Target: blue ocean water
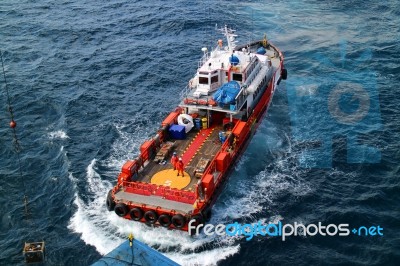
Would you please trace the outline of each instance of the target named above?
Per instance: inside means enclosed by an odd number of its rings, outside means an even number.
[[[17,156],[14,151],[6,104],[5,83],[1,81],[0,148],[0,265],[23,265],[22,248],[24,241],[46,240],[48,265],[88,265],[118,245],[132,232],[137,238],[183,265],[395,265],[400,258],[400,174],[398,85],[400,81],[400,6],[398,1],[377,2],[371,1],[276,1],[272,3],[257,1],[205,1],[190,3],[182,1],[22,1],[3,0],[0,4],[0,44],[21,146],[22,178],[19,174]],[[248,148],[236,165],[212,212],[211,223],[255,223],[259,221],[293,223],[348,223],[353,227],[379,225],[384,228],[384,236],[289,237],[284,243],[280,238],[256,236],[249,242],[243,237],[209,237],[202,235],[194,239],[181,232],[149,227],[118,218],[105,208],[105,195],[115,182],[118,172],[124,161],[137,155],[140,144],[153,135],[160,122],[178,102],[178,95],[195,72],[202,47],[214,45],[219,37],[215,32],[215,24],[222,26],[226,24],[237,29],[242,43],[266,36],[284,52],[289,78],[279,86],[269,110]],[[23,200],[24,193],[29,197],[29,215],[25,218]],[[351,115],[361,110],[363,106],[369,106],[358,120]],[[353,95],[346,90],[349,86],[359,88],[359,94]]]

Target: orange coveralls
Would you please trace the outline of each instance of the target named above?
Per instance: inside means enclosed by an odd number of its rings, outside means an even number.
[[[171,159],[171,163],[174,169],[175,171],[176,169],[176,167],[178,162],[178,158],[175,154],[175,156],[173,155]]]
[[[184,166],[182,161],[178,161],[176,165],[176,167],[178,171],[177,177],[178,175],[179,177],[179,173],[181,173],[183,178],[184,174]]]

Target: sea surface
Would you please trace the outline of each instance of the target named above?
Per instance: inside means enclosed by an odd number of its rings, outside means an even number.
[[[15,151],[7,104],[6,88],[2,75],[0,86],[0,265],[23,265],[22,248],[25,241],[45,240],[47,251],[46,265],[89,265],[124,241],[131,232],[140,240],[183,265],[398,265],[400,258],[400,29],[400,2],[395,1],[122,1],[1,0],[0,5],[0,43],[11,102],[17,124],[16,131],[20,146],[21,174],[19,170],[18,155]],[[381,226],[384,235],[362,236],[352,233],[348,236],[292,236],[283,241],[280,237],[256,236],[247,241],[245,236],[207,236],[189,237],[186,233],[150,227],[119,218],[106,210],[105,196],[114,183],[124,161],[137,157],[140,144],[153,135],[162,120],[179,102],[179,94],[196,71],[198,61],[202,55],[201,48],[215,46],[221,37],[215,29],[226,25],[237,30],[239,44],[260,38],[266,33],[269,40],[283,51],[289,79],[281,83],[265,116],[248,148],[237,163],[212,212],[211,224],[272,222],[314,224],[349,224],[349,228]],[[24,212],[23,197],[28,196],[28,216]]]

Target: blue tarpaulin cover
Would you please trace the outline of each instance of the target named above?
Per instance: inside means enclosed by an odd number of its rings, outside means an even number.
[[[172,139],[176,139],[181,140],[186,138],[185,126],[179,125],[174,125],[176,124],[172,125],[171,126],[169,129],[170,136]]]
[[[266,51],[264,47],[259,47],[261,48],[258,48],[256,53],[262,55],[263,55],[267,52]]]
[[[239,63],[240,62],[238,57],[232,54],[230,58],[229,59],[230,63],[234,66],[238,65]]]
[[[213,96],[213,98],[217,103],[222,104],[231,104],[235,102],[235,98],[238,94],[240,91],[240,86],[238,82],[234,81],[231,81],[223,85],[217,90]]]

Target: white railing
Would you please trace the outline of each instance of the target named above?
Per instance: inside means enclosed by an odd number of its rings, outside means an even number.
[[[198,70],[207,62],[210,57],[210,55],[207,51],[207,53],[204,53],[204,54],[200,60],[199,59],[198,66]]]
[[[245,92],[245,87],[242,87],[238,94],[235,98],[235,111],[236,111],[240,110],[247,97],[246,96],[244,92]]]
[[[186,98],[187,98],[188,94],[189,95],[191,88],[190,89],[189,85],[185,85],[187,86],[181,91],[179,95],[182,100]]]

